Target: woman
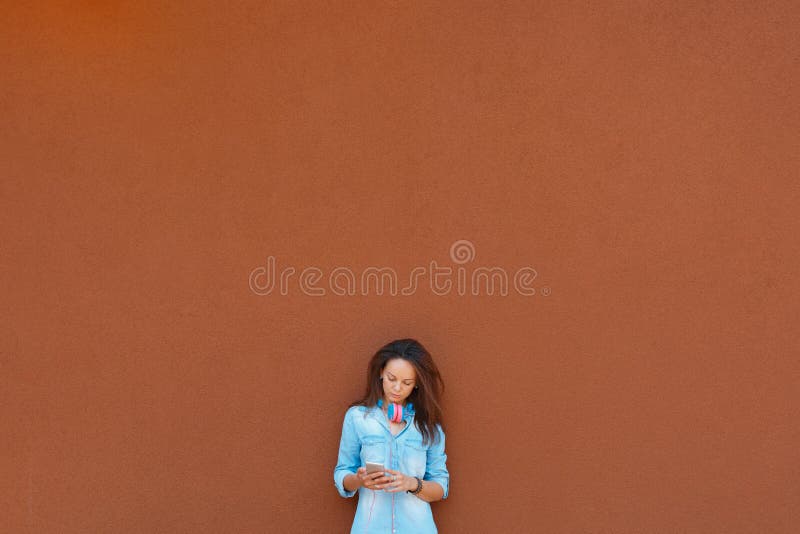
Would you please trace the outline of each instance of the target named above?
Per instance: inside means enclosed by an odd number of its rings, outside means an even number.
[[[430,354],[420,343],[412,339],[403,339],[389,343],[375,353],[368,365],[366,393],[362,399],[351,404],[345,415],[334,481],[341,496],[352,497],[358,490],[359,498],[351,533],[427,534],[437,532],[429,503],[447,498],[449,491],[449,474],[446,466],[445,439],[441,418],[440,397],[444,384]]]

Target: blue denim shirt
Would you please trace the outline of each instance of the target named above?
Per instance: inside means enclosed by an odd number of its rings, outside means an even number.
[[[431,445],[423,445],[421,434],[414,424],[413,408],[404,417],[406,425],[396,436],[391,433],[388,419],[379,407],[353,406],[345,413],[337,464],[334,470],[334,484],[342,497],[352,497],[357,492],[344,490],[343,481],[346,475],[353,474],[368,461],[381,464],[409,476],[418,476],[424,480],[437,482],[444,490],[443,498],[447,498],[449,491],[449,474],[446,467],[445,436],[439,425],[439,440]],[[434,521],[429,503],[407,492],[386,492],[382,490],[372,490],[362,486],[358,488],[359,498],[351,533],[426,534],[438,532]]]

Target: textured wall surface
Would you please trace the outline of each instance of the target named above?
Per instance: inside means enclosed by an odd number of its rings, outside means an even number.
[[[377,348],[396,337],[416,337],[431,350],[443,373],[451,492],[432,508],[444,533],[790,533],[800,523],[800,373],[798,333],[798,171],[800,11],[794,2],[549,2],[365,2],[131,3],[127,2],[11,2],[0,14],[0,505],[3,533],[94,533],[347,532],[356,502],[338,497],[332,478],[344,410],[363,390],[366,361]]]

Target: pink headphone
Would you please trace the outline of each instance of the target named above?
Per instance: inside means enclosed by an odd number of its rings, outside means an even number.
[[[408,403],[404,408],[401,404],[393,403],[389,403],[387,407],[387,416],[390,421],[397,423],[402,422],[405,417],[409,417],[414,414],[413,403]],[[383,399],[379,399],[376,404],[380,409],[383,405]]]

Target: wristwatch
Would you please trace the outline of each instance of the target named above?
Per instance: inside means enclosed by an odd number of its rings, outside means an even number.
[[[413,495],[417,495],[422,489],[423,486],[422,481],[420,478],[415,476],[414,478],[417,480],[417,486],[413,491],[411,490],[407,490],[407,493],[409,493]]]

